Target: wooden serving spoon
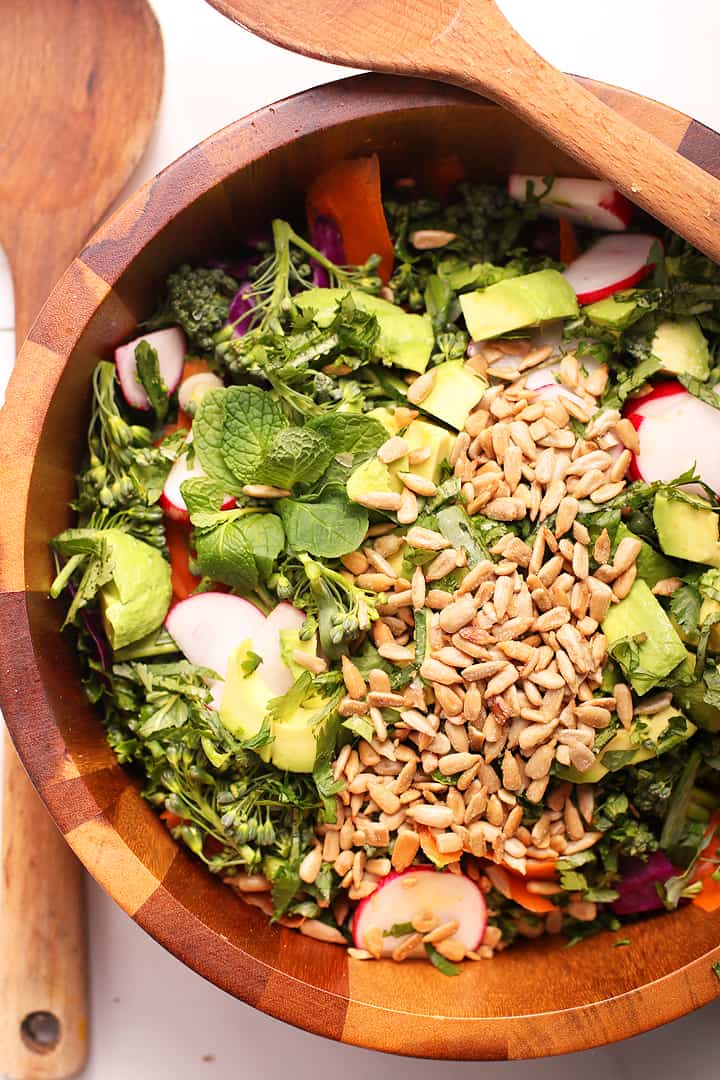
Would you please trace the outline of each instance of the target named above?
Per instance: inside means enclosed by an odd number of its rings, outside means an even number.
[[[164,64],[161,32],[146,0],[3,0],[0,53],[0,242],[8,257],[14,281],[17,342],[21,342],[51,288],[125,184],[148,143],[160,101]],[[3,830],[3,886],[0,925],[0,1073],[16,1080],[53,1079],[75,1075],[83,1066],[87,1055],[88,1014],[83,876],[81,866],[59,833],[27,777],[7,736],[4,749]]]
[[[483,95],[508,108],[589,169],[610,181],[631,199],[714,258],[720,260],[720,183],[611,109],[577,83],[542,59],[516,32],[492,0],[305,0],[301,3],[284,0],[208,0],[214,7],[260,36],[289,49],[330,62],[389,73],[419,76],[452,83]]]

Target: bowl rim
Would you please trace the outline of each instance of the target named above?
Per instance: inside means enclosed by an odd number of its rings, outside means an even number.
[[[0,560],[0,698],[9,730],[28,773],[69,843],[99,883],[140,925],[173,954],[220,987],[246,1000],[217,962],[210,964],[202,951],[154,916],[127,894],[128,859],[98,861],[98,835],[63,827],[61,778],[83,776],[71,764],[34,660],[26,593],[25,538],[28,493],[35,454],[50,403],[66,363],[95,312],[128,266],[160,231],[204,193],[274,149],[318,131],[381,113],[482,100],[463,90],[419,79],[370,74],[353,76],[299,93],[241,118],[198,144],[146,183],[101,225],[52,291],[20,350],[0,418],[0,469],[6,514],[1,548],[13,555]],[[314,1009],[290,1012],[282,1000],[284,993],[297,995],[297,979],[270,966],[273,992],[250,1004],[307,1030],[359,1046],[405,1054],[443,1058],[444,1024],[454,1023],[461,1032],[451,1059],[521,1058],[571,1052],[634,1035],[686,1014],[720,994],[720,986],[710,970],[711,961],[720,959],[720,945],[687,965],[620,995],[571,1008],[512,1017],[422,1017],[437,1028],[433,1043],[438,1052],[406,1045],[401,1025],[391,1032],[392,1019],[412,1015],[402,1010],[384,1009],[385,1020],[362,1033],[362,1023],[340,1028],[324,1016],[323,1005],[369,1012],[378,1008],[317,988]],[[673,109],[656,103],[677,138],[675,149],[720,176],[720,136]],[[581,80],[596,93],[638,115],[649,99],[590,80]],[[174,911],[189,940],[193,932],[218,934],[164,889],[165,912]],[[236,949],[232,961],[244,960],[250,981],[263,962]],[[27,709],[35,709],[48,736],[39,747],[37,718],[27,731]],[[143,889],[145,900],[163,888],[160,872]],[[556,1023],[552,1041],[547,1040],[547,1023]],[[508,1031],[519,1023],[525,1027],[520,1037]],[[135,855],[135,867],[148,870]]]

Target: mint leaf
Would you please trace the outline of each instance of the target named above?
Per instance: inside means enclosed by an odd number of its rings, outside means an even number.
[[[150,404],[160,423],[164,422],[168,411],[168,388],[163,379],[160,371],[158,353],[147,341],[143,340],[138,343],[134,350],[138,380],[145,391]]]
[[[191,516],[200,513],[218,513],[223,503],[225,492],[219,483],[207,477],[191,477],[183,482],[179,488]]]
[[[272,572],[275,561],[285,546],[285,536],[282,522],[278,516],[270,513],[259,513],[246,516],[242,518],[240,524],[245,538],[252,552],[261,578],[266,580]]]
[[[193,443],[197,456],[204,471],[208,477],[222,486],[224,494],[241,494],[242,485],[226,465],[223,454],[223,445],[227,389],[216,388],[209,391],[202,398],[192,425]]]
[[[369,416],[334,412],[311,419],[306,426],[324,437],[331,447],[333,455],[348,454],[353,455],[353,465],[360,464],[366,458],[373,455],[388,438],[388,431],[374,418]]]
[[[253,386],[229,387],[225,392],[225,404],[222,437],[222,454],[225,464],[236,479],[243,485],[255,482],[275,437],[287,424],[279,406],[270,393]]]
[[[278,508],[285,530],[288,545],[294,552],[306,552],[322,558],[336,558],[358,549],[368,529],[368,515],[366,510],[357,503],[350,503],[342,493],[329,489],[316,501],[297,499],[284,499],[279,502]]]
[[[333,451],[325,438],[317,432],[307,428],[289,427],[278,432],[269,445],[254,478],[256,482],[292,490],[298,483],[308,486],[313,485],[324,473],[333,456]]]
[[[242,519],[238,520],[229,518],[211,529],[196,531],[197,560],[202,574],[208,577],[244,591],[249,592],[257,587],[259,579],[258,568],[245,532]]]

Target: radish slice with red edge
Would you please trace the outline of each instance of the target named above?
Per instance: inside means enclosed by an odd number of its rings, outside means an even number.
[[[602,237],[564,270],[564,276],[576,293],[579,304],[590,304],[636,284],[653,271],[655,265],[650,261],[653,247],[659,242],[655,236],[639,234],[626,234]]]
[[[577,224],[612,231],[624,231],[631,221],[634,209],[633,204],[607,182],[595,179],[557,177],[554,181],[548,194],[542,197],[540,204],[540,216],[554,218],[565,217]],[[526,202],[528,181],[534,183],[533,193],[536,197],[544,191],[547,186],[545,179],[538,175],[510,174],[508,181],[508,192],[511,198],[519,202]]]
[[[212,372],[199,372],[188,377],[181,382],[178,394],[178,403],[180,408],[186,412],[190,412],[193,408],[197,408],[205,394],[212,389],[222,388],[224,385],[222,380]]]
[[[484,896],[476,884],[466,875],[440,871],[428,866],[416,866],[400,873],[392,873],[379,881],[376,891],[357,905],[353,922],[353,935],[355,947],[363,949],[367,947],[365,934],[372,928],[377,928],[385,935],[395,925],[409,923],[421,913],[432,912],[441,924],[456,919],[460,925],[453,937],[464,945],[467,950],[476,950],[482,942],[487,924],[487,907]],[[383,936],[383,955],[390,955],[405,935],[399,936]],[[424,956],[424,948],[416,954]],[[409,884],[414,877],[415,884]]]
[[[263,613],[250,601],[230,594],[210,591],[194,595],[174,605],[166,617],[164,626],[188,661],[194,665],[209,668],[225,679],[230,658],[236,647],[246,638],[255,640],[262,635],[266,619]]]
[[[159,501],[167,516],[177,521],[188,523],[190,518],[186,503],[181,492],[181,485],[187,480],[193,478],[204,478],[206,475],[196,456],[193,466],[188,465],[188,455],[185,451],[174,463],[166,479]],[[226,510],[235,507],[236,501],[233,496],[225,495],[220,510]],[[187,441],[192,441],[190,436]]]
[[[720,412],[691,394],[677,381],[667,381],[657,385],[648,393],[627,401],[623,411],[637,429],[640,446],[631,463],[631,477],[649,482],[669,482],[695,464],[699,476],[714,492],[720,492],[720,456],[717,449],[720,444]]]
[[[253,650],[264,659],[258,670],[263,681],[274,696],[280,696],[290,689],[294,681],[291,671],[282,661],[280,643],[280,630],[300,631],[305,619],[305,613],[286,602],[281,602],[268,615],[261,633],[254,641]]]
[[[148,410],[152,407],[144,389],[138,378],[135,348],[144,341],[157,351],[160,374],[170,395],[179,385],[185,360],[186,346],[184,333],[176,326],[141,336],[115,349],[115,361],[118,378],[123,395],[127,403],[135,409]]]

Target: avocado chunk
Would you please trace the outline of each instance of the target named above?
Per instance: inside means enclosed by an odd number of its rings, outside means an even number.
[[[308,640],[302,640],[298,630],[290,628],[284,628],[279,631],[281,660],[290,671],[295,681],[303,674],[304,670],[293,658],[293,653],[298,650],[311,656],[317,656],[317,635],[313,634]]]
[[[705,687],[701,681],[687,686],[677,687],[673,692],[674,697],[683,710],[697,726],[713,733],[720,732],[720,709],[707,703],[704,699]]]
[[[434,368],[435,380],[433,388],[421,404],[422,410],[438,418],[456,430],[462,430],[470,413],[483,397],[488,387],[488,383],[461,360],[444,362]]]
[[[651,545],[631,531],[622,521],[616,531],[614,541],[616,548],[623,538],[630,538],[640,541],[642,546],[636,562],[637,576],[647,583],[651,589],[661,580],[674,576],[676,572],[676,566],[662,554],[654,549]]]
[[[221,722],[237,739],[244,740],[252,738],[260,732],[264,724],[268,704],[272,696],[261,675],[261,665],[249,674],[243,669],[243,664],[251,659],[249,655],[252,651],[252,640],[248,638],[242,641],[234,651],[229,660],[219,713]],[[264,761],[270,761],[271,745],[266,745],[257,751]]]
[[[638,715],[629,729],[618,732],[605,746],[592,766],[583,772],[571,767],[560,767],[556,771],[561,778],[576,783],[596,783],[608,773],[630,765],[635,765],[663,754],[691,737],[697,729],[679,710],[671,705],[650,716]],[[672,726],[675,730],[669,731],[669,722],[674,718],[684,719],[684,726],[678,723]]]
[[[665,320],[658,325],[651,344],[651,354],[661,361],[663,371],[676,374],[687,374],[703,380],[707,379],[710,369],[710,357],[708,343],[697,320],[693,316],[676,320]]]
[[[536,325],[547,320],[577,315],[579,310],[575,292],[560,272],[551,268],[497,282],[481,291],[462,294],[459,299],[467,327],[474,340],[485,340],[524,327]]]
[[[353,289],[315,287],[304,291],[293,297],[293,302],[304,312],[315,311],[314,320],[320,328],[329,325],[336,315],[338,303],[349,293],[357,307],[376,316],[380,332],[375,348],[382,363],[396,365],[420,373],[425,371],[434,346],[434,336],[430,317],[426,314],[411,314],[382,298]]]
[[[666,492],[658,492],[654,500],[653,517],[661,548],[669,556],[720,568],[720,540],[719,517],[706,500],[683,492],[681,497],[676,497]]]
[[[101,534],[112,564],[112,579],[99,589],[100,606],[104,627],[113,650],[120,649],[148,635],[161,625],[167,613],[172,596],[170,565],[157,549],[119,529],[108,529]]]
[[[699,624],[702,625],[705,620],[720,613],[720,602],[708,597],[703,600],[700,610],[699,617]],[[715,622],[710,629],[708,640],[708,649],[712,652],[716,653],[720,652],[720,622]]]
[[[316,713],[316,709],[303,706],[298,709],[282,723],[274,723],[273,728],[273,742],[271,748],[271,761],[277,768],[298,773],[309,773],[313,770],[317,753],[317,726],[312,723]]]
[[[353,471],[347,481],[346,490],[348,498],[353,501],[360,501],[363,497],[372,492],[387,492],[400,494],[404,488],[402,482],[396,475],[397,471],[406,471],[408,467],[407,457],[400,459],[400,468],[395,467],[398,463],[393,463],[394,469],[380,461],[376,456],[364,462]]]
[[[366,415],[378,421],[391,436],[398,434],[399,426],[394,411],[387,407],[381,406],[370,410]]]
[[[616,300],[614,296],[610,296],[582,307],[582,314],[588,318],[594,325],[609,329],[625,329],[632,321],[637,309],[637,303],[634,299]]]
[[[424,420],[415,420],[408,427],[404,434],[410,450],[429,449],[430,455],[427,460],[416,465],[409,466],[412,472],[438,484],[440,479],[442,462],[448,459],[454,442],[454,436],[447,430]]]
[[[614,657],[624,671],[636,693],[643,695],[661,682],[673,670],[686,659],[687,653],[685,647],[664,610],[645,582],[638,578],[625,598],[610,608],[602,624],[610,652],[622,642],[628,641],[628,648],[617,652]]]

